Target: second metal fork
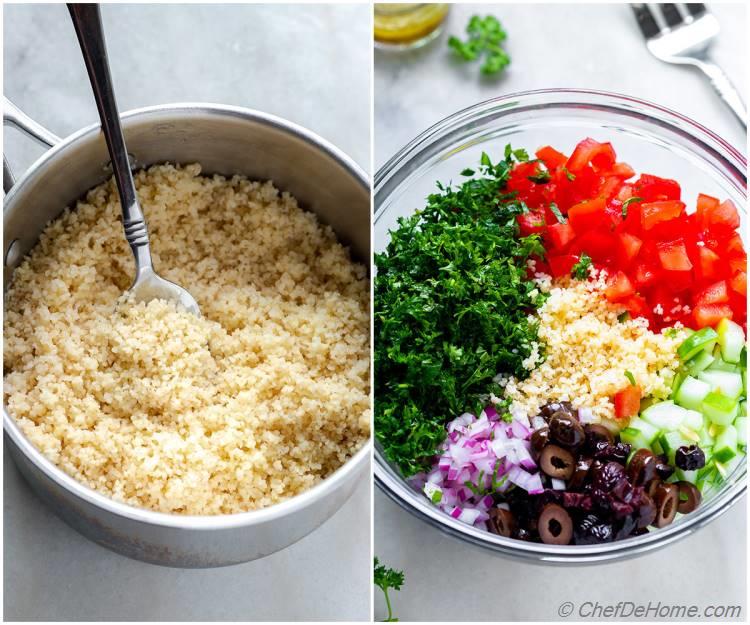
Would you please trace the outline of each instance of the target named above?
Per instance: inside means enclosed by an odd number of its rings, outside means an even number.
[[[723,70],[710,59],[708,52],[711,44],[718,35],[720,28],[718,20],[710,13],[702,3],[687,3],[680,5],[669,3],[650,5],[643,3],[636,3],[631,5],[642,33],[646,39],[649,51],[656,57],[664,62],[694,66],[704,72],[717,92],[743,125],[747,129],[747,110],[738,91]]]

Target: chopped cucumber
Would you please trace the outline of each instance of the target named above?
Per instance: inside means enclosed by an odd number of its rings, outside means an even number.
[[[742,376],[738,373],[732,373],[725,371],[707,370],[698,374],[698,379],[710,385],[710,390],[719,392],[723,395],[732,399],[736,399],[742,394],[743,386]]]
[[[741,355],[745,342],[744,331],[740,325],[727,318],[723,318],[719,323],[716,330],[718,337],[718,343],[720,346],[723,359],[730,363],[740,363]]]
[[[704,414],[708,416],[712,423],[724,426],[732,423],[737,415],[738,411],[738,402],[712,390],[704,399],[701,405],[701,409]]]
[[[686,410],[685,418],[683,422],[683,426],[688,428],[696,432],[700,432],[703,427],[704,423],[704,418],[702,413],[696,410]]]
[[[666,454],[671,465],[675,463],[675,453],[679,447],[693,445],[692,441],[687,441],[679,431],[668,431],[666,432],[662,432],[659,436],[658,441],[663,451],[661,452]]]
[[[695,410],[699,409],[704,398],[711,392],[712,388],[711,384],[707,381],[695,378],[691,376],[687,376],[679,387],[674,395],[676,403],[682,407]],[[698,374],[703,376],[703,373]]]
[[[739,410],[739,415],[743,417],[747,417],[747,401],[743,399],[740,403]]]
[[[713,450],[713,457],[714,461],[723,464],[729,461],[737,455],[737,445],[738,441],[737,430],[732,426],[728,426],[723,428],[716,438],[716,443]]]
[[[686,363],[687,371],[691,376],[695,376],[700,372],[708,368],[710,368],[715,361],[715,358],[709,353],[705,351],[700,351],[699,353]]]
[[[737,417],[734,422],[734,427],[737,431],[737,440],[739,445],[747,447],[747,430],[748,426],[747,421],[747,417],[741,416],[743,417]]]
[[[653,404],[641,413],[640,418],[661,430],[674,430],[680,426],[685,418],[686,410],[679,406],[675,405],[673,401],[669,400]]]
[[[719,336],[716,331],[709,327],[705,327],[689,336],[677,349],[677,353],[680,359],[684,362],[696,355],[702,350],[710,351],[719,339]]]
[[[636,417],[631,419],[628,427],[621,431],[621,438],[626,429],[632,431],[626,435],[643,440],[645,444],[640,445],[637,447],[650,447],[653,442],[659,434],[659,429],[649,423],[638,417]],[[630,442],[624,440],[623,438],[623,442]],[[631,443],[634,447],[637,445]]]
[[[674,475],[677,481],[685,481],[696,485],[698,478],[698,470],[687,471],[678,468],[675,471]]]
[[[740,367],[738,365],[726,362],[720,357],[714,358],[712,363],[705,369],[708,371],[720,371],[733,372],[737,373],[740,371]]]

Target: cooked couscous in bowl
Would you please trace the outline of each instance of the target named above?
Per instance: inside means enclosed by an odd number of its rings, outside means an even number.
[[[118,196],[112,180],[91,190],[79,204],[48,225],[36,246],[15,271],[5,300],[4,387],[6,407],[25,435],[45,457],[77,481],[117,501],[158,512],[191,515],[231,514],[264,508],[304,492],[343,466],[369,439],[369,283],[365,266],[353,261],[330,229],[269,182],[251,181],[243,177],[203,176],[199,165],[176,166],[157,165],[136,174],[136,186],[150,229],[154,264],[164,277],[188,288],[201,307],[200,319],[161,301],[134,303],[122,295],[132,283],[133,261],[122,231]]]

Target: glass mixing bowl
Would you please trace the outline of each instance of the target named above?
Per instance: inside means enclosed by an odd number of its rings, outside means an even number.
[[[499,160],[507,143],[530,152],[547,143],[568,154],[583,137],[612,142],[619,158],[639,172],[648,172],[678,180],[683,187],[683,197],[690,211],[699,192],[733,200],[741,209],[743,238],[746,229],[747,161],[740,152],[702,125],[669,109],[628,96],[584,90],[560,89],[524,92],[489,100],[455,113],[422,133],[390,159],[377,173],[374,190],[374,252],[383,252],[399,217],[408,215],[424,206],[425,198],[434,191],[436,182],[460,181],[462,169],[476,166],[483,151]],[[501,537],[457,521],[432,505],[425,496],[408,485],[398,470],[386,460],[380,445],[376,443],[374,468],[376,484],[394,501],[429,524],[461,540],[508,556],[559,563],[598,563],[643,554],[672,543],[698,530],[742,498],[746,488],[746,461],[737,467],[716,494],[706,499],[698,509],[665,527],[634,538],[604,544],[580,546],[554,546]]]

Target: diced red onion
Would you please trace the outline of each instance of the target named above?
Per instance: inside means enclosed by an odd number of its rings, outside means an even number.
[[[563,480],[556,478],[551,478],[551,485],[552,489],[557,490],[565,490],[566,486],[566,482]]]

